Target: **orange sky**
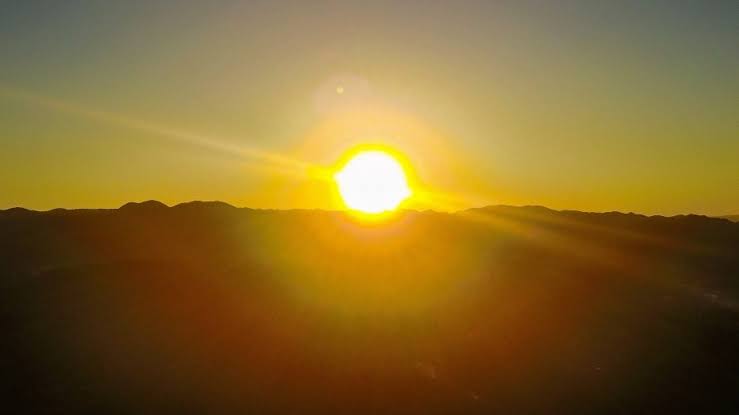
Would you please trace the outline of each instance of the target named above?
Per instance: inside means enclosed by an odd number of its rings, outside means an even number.
[[[160,2],[51,6],[21,3],[3,7],[0,19],[3,42],[0,46],[0,208],[115,207],[129,201],[156,199],[171,204],[191,200],[221,200],[240,206],[279,208],[338,208],[330,196],[333,184],[315,175],[357,144],[374,143],[390,146],[406,157],[421,193],[434,197],[415,201],[414,208],[457,209],[488,204],[536,204],[562,209],[630,211],[665,214],[689,213],[726,214],[739,212],[739,141],[736,136],[739,56],[736,47],[736,2],[713,2],[703,5],[600,5],[577,1],[559,5],[518,2],[446,4],[318,3],[250,3],[188,4]]]

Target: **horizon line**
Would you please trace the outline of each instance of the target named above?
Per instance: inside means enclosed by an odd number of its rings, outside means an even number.
[[[38,213],[47,213],[57,211],[93,211],[108,210],[113,211],[120,210],[129,205],[134,206],[149,203],[156,203],[161,205],[165,208],[175,208],[198,203],[205,204],[216,204],[225,205],[231,208],[258,211],[279,211],[284,212],[307,211],[335,213],[344,213],[351,212],[347,209],[313,208],[308,207],[296,208],[280,208],[237,206],[221,200],[191,200],[170,205],[155,199],[146,199],[148,200],[126,202],[117,207],[86,207],[74,208],[58,207],[47,209],[36,209],[19,206],[13,206],[6,208],[0,208],[0,212],[5,212],[13,210],[21,210]],[[400,212],[455,214],[489,208],[538,208],[561,213],[573,212],[582,213],[600,214],[617,213],[627,215],[635,215],[647,217],[660,217],[669,218],[673,217],[696,216],[725,219],[729,217],[739,216],[739,214],[710,215],[690,212],[670,215],[662,214],[649,214],[631,211],[611,210],[596,211],[572,209],[557,209],[542,205],[530,204],[521,205],[505,204],[488,204],[480,206],[476,206],[455,210],[448,210],[404,208],[396,209]]]

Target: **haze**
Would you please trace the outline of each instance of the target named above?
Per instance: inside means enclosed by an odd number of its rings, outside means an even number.
[[[409,159],[421,183],[444,199],[418,207],[451,210],[488,204],[537,204],[551,207],[596,211],[614,210],[664,214],[697,213],[715,215],[735,213],[739,207],[739,183],[736,97],[738,93],[737,2],[615,2],[611,5],[589,2],[405,3],[307,2],[127,2],[116,3],[68,2],[63,9],[54,3],[14,2],[0,6],[0,184],[0,208],[117,207],[130,200],[157,199],[169,204],[190,200],[221,200],[240,206],[279,208],[337,208],[326,183],[316,180],[311,171],[334,162],[357,143],[375,142],[394,147]]]

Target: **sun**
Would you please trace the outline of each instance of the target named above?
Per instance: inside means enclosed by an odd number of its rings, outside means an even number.
[[[387,152],[380,150],[365,150],[357,153],[347,161],[334,177],[340,195],[345,205],[350,209],[368,214],[380,214],[394,210],[406,199],[412,194],[403,166],[397,159]]]

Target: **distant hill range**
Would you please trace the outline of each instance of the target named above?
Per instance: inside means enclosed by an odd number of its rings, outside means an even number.
[[[614,212],[590,213],[533,207],[492,206],[453,213],[403,211],[384,223],[361,222],[342,212],[311,210],[256,210],[215,202],[192,202],[170,207],[154,200],[110,209],[33,211],[17,208],[0,211],[0,382],[7,395],[2,404],[8,413],[129,413],[480,414],[739,413],[739,222],[696,215],[666,217]]]
[[[309,211],[338,213],[338,211],[315,209],[264,209],[238,208],[223,201],[193,201],[181,203],[171,207],[157,200],[150,200],[141,202],[129,202],[116,209],[68,209],[60,208],[44,211],[32,210],[20,207],[11,208],[4,210],[0,209],[0,215],[54,214],[61,214],[74,212],[127,211],[150,212],[168,209],[235,209],[245,211],[283,211],[287,212],[294,211]],[[585,212],[573,210],[555,210],[540,206],[531,206],[492,205],[484,207],[469,209],[449,214],[462,214],[466,212],[493,212],[508,213],[516,211],[552,215],[560,215],[572,217],[590,217],[613,218],[621,215],[632,218],[652,218],[657,219],[672,218],[678,220],[682,218],[711,218],[726,219],[734,222],[739,221],[739,215],[728,215],[713,217],[693,214],[669,216],[655,215],[651,216],[629,212],[625,213],[616,211],[606,212]],[[433,211],[425,211],[437,213]]]

